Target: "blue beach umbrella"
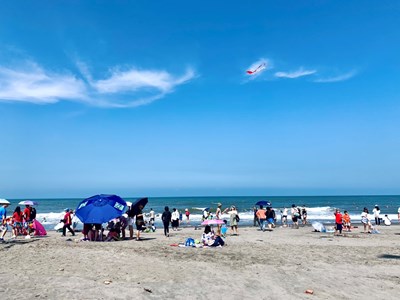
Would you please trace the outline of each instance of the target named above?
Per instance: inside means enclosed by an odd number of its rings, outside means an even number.
[[[266,206],[271,206],[271,203],[268,201],[259,201],[254,205],[258,205],[261,206],[259,205]]]
[[[116,195],[111,195],[102,194],[93,196],[82,201],[78,205],[75,213],[82,223],[98,224],[102,224],[107,222],[122,215],[127,205],[125,200],[120,197]]]

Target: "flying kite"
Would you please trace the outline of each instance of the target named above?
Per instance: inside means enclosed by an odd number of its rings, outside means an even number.
[[[261,64],[257,67],[256,68],[251,70],[247,70],[246,73],[250,75],[255,75],[255,74],[260,72],[265,69],[266,69],[266,63],[263,63]]]

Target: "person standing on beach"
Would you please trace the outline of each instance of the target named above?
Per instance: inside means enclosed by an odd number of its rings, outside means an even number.
[[[238,212],[235,206],[231,206],[230,210],[228,212],[228,207],[224,212],[224,213],[227,212],[230,216],[230,224],[231,230],[233,235],[239,235],[238,232]]]
[[[400,222],[400,206],[398,209],[398,222]]]
[[[136,241],[139,241],[140,239],[140,232],[144,230],[144,226],[145,224],[144,219],[144,215],[142,209],[143,211],[143,205],[139,205],[135,215],[136,219],[135,222],[137,231],[136,232]]]
[[[369,213],[368,209],[365,206],[361,215],[361,221],[364,227],[364,233],[371,233],[371,225]]]
[[[293,224],[293,228],[294,228],[298,229],[299,227],[298,223],[298,219],[300,215],[297,208],[295,204],[292,204],[291,213],[292,220],[294,225]]]
[[[375,225],[380,225],[380,210],[378,205],[375,205],[374,210],[373,208],[373,212],[375,220]]]
[[[341,235],[342,233],[343,226],[342,225],[343,223],[342,218],[343,220],[342,214],[341,214],[339,209],[336,209],[336,212],[334,213],[335,217],[336,228],[335,235]]]
[[[281,220],[282,226],[285,227],[287,226],[287,220],[288,210],[285,206],[282,212],[281,210],[282,215]]]
[[[264,233],[265,229],[266,213],[266,211],[264,210],[262,205],[259,206],[261,207],[257,210],[256,214],[256,218],[257,217],[260,228]]]
[[[172,228],[175,232],[179,226],[179,213],[176,208],[173,208],[172,217],[171,216]]]
[[[261,226],[259,220],[258,215],[257,217],[257,212],[258,210],[256,206],[254,206],[253,209],[253,225],[254,227],[258,225],[259,226]]]
[[[190,222],[189,220],[190,216],[190,212],[187,208],[185,209],[186,223],[189,224]]]
[[[149,215],[150,221],[150,225],[153,226],[155,222],[155,213],[153,209],[151,207]]]
[[[165,206],[165,208],[161,218],[163,223],[164,229],[164,235],[167,237],[169,237],[169,225],[171,221],[172,215],[170,211],[168,206]]]
[[[6,208],[7,208],[9,204],[2,204],[4,205],[0,206],[0,225],[1,231],[0,238],[0,242],[2,242],[4,241],[4,237],[8,229],[8,226],[6,221],[7,213]]]
[[[17,206],[14,211],[12,218],[13,230],[13,238],[16,238],[18,235],[22,230],[23,215],[19,206]]]

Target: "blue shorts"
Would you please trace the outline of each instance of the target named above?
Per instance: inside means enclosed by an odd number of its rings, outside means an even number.
[[[273,224],[274,223],[274,219],[272,218],[268,218],[267,221],[269,224]]]

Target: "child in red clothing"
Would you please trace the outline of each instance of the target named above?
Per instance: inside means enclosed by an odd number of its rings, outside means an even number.
[[[339,234],[337,233],[342,234],[343,225],[341,224],[343,224],[342,217],[343,219],[342,214],[341,214],[339,209],[336,209],[336,212],[334,214],[335,216],[336,230],[335,234],[337,235]]]

